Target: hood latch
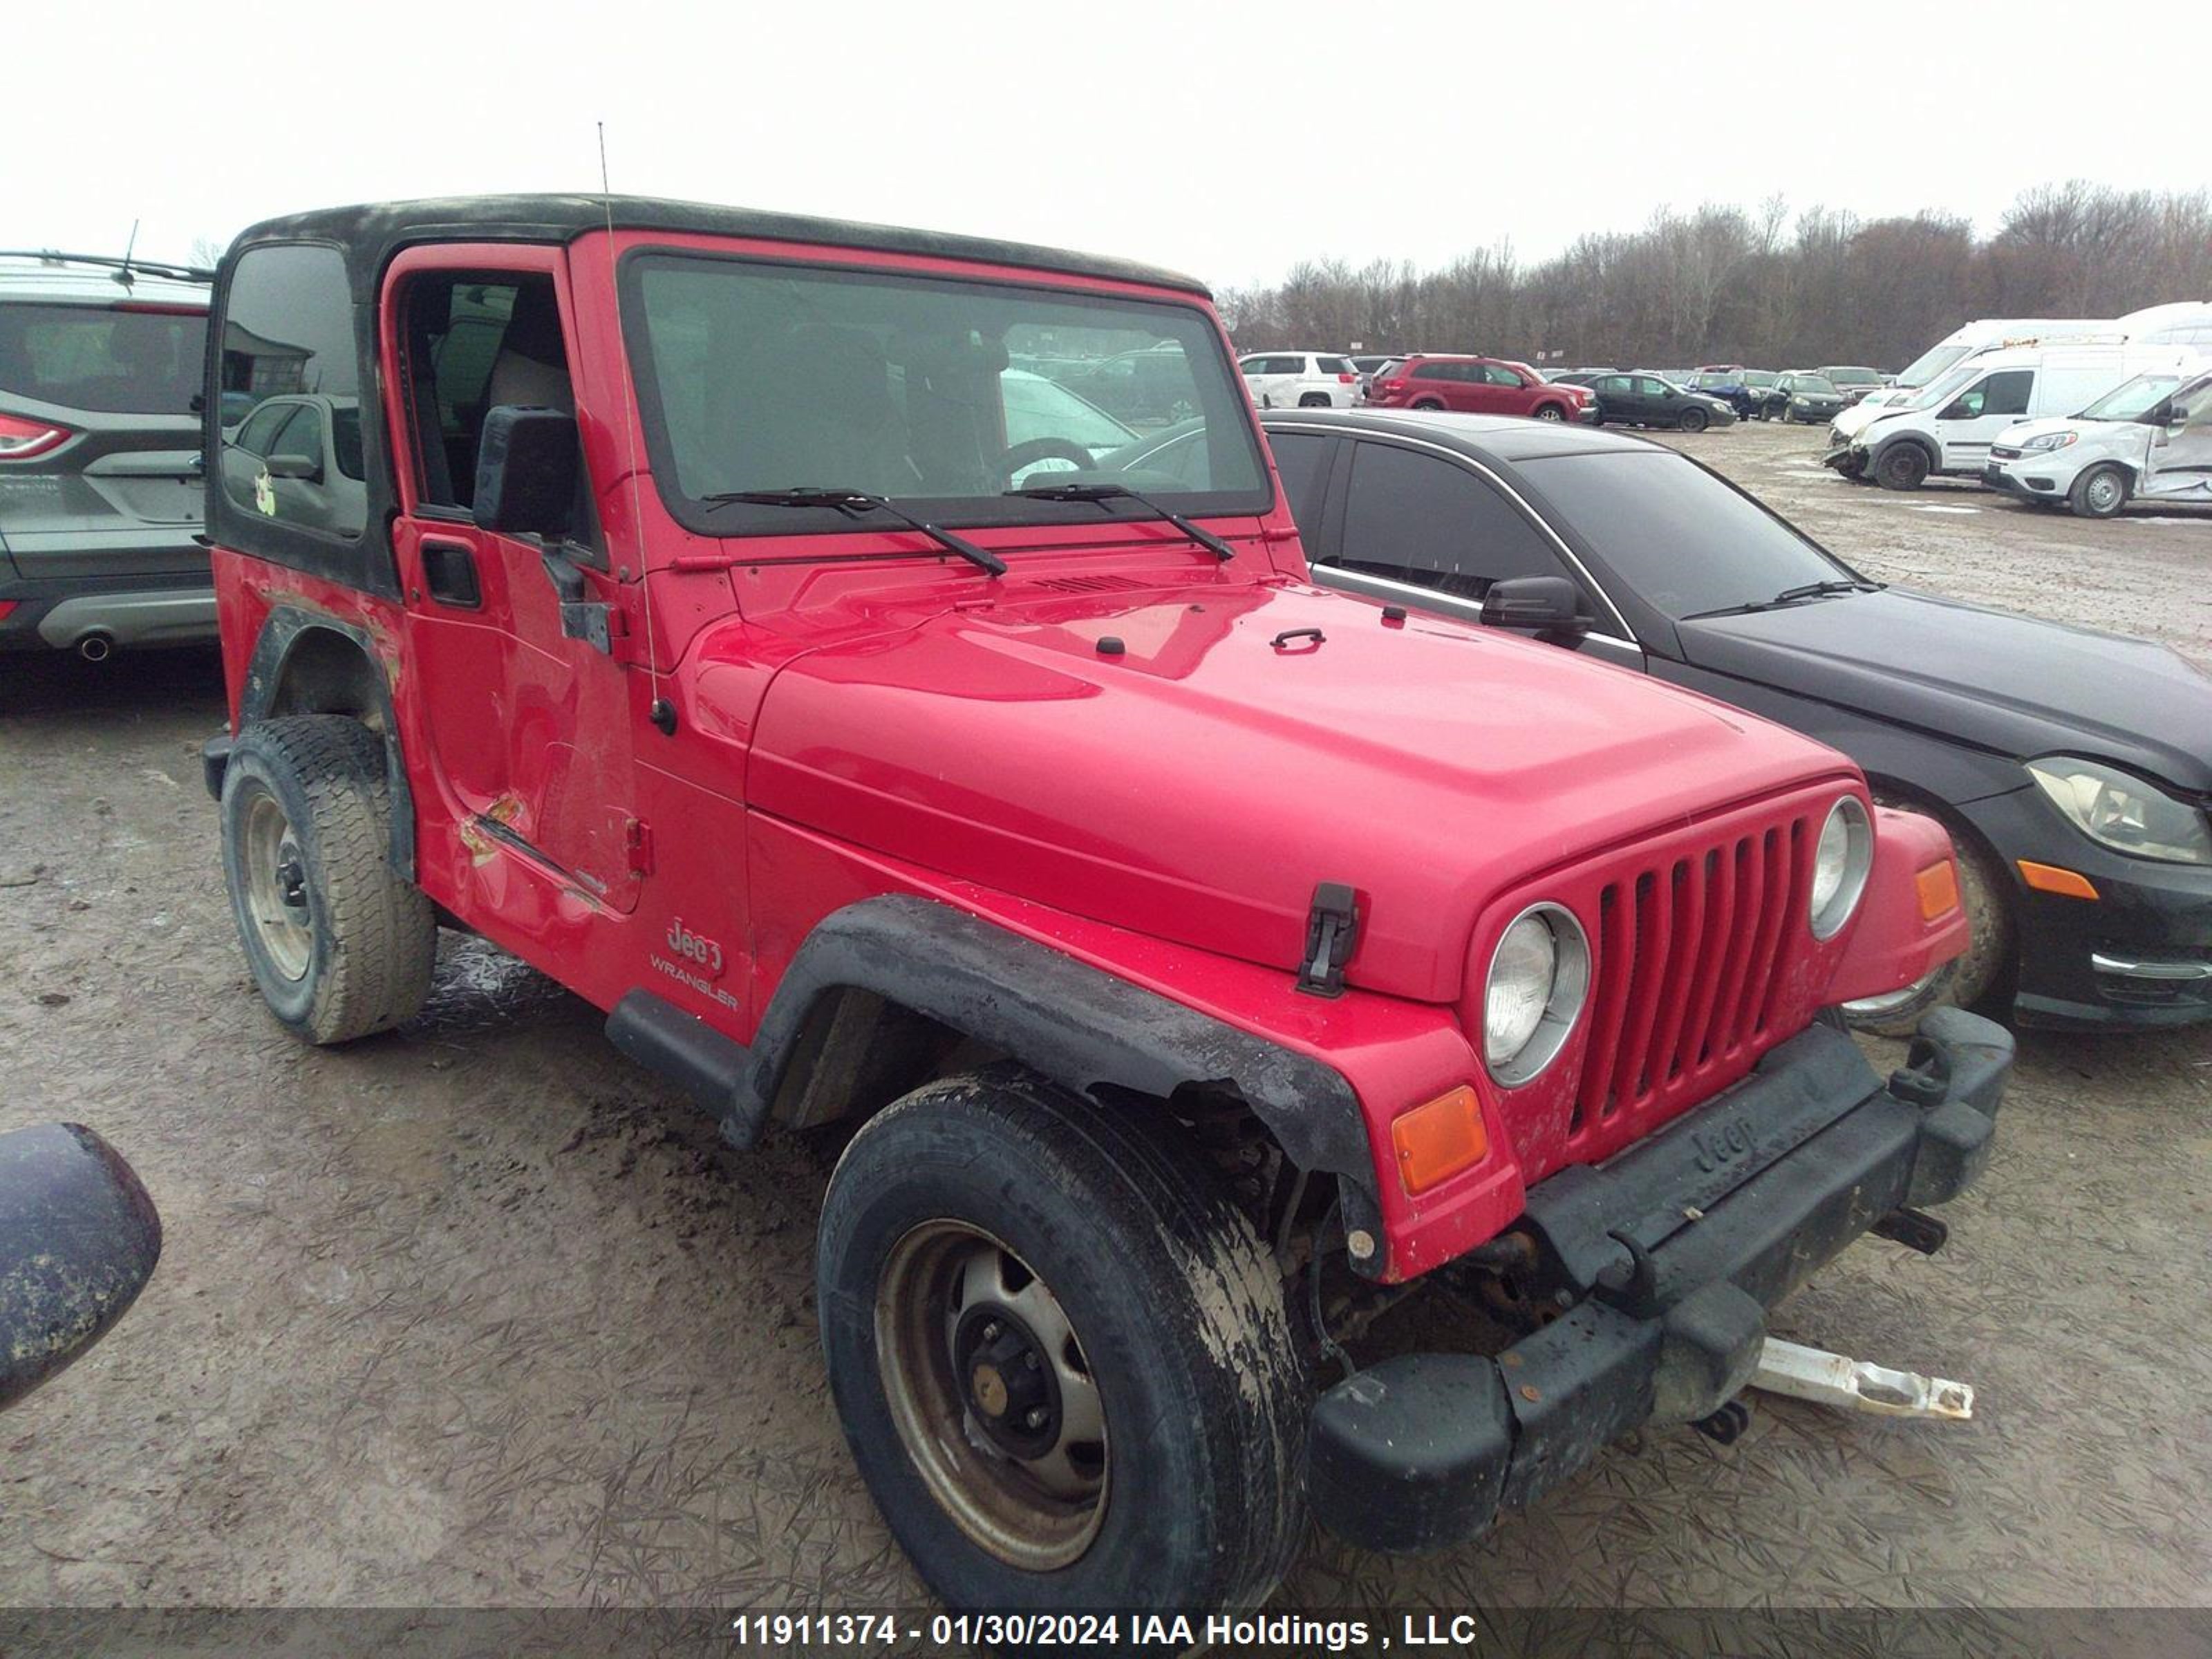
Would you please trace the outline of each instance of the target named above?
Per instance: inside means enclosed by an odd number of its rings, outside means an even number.
[[[1331,999],[1340,996],[1345,989],[1344,969],[1358,940],[1359,921],[1354,889],[1343,883],[1323,882],[1316,884],[1310,908],[1305,946],[1296,988],[1301,993]]]

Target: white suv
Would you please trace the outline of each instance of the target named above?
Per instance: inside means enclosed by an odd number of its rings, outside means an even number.
[[[1239,359],[1239,367],[1255,404],[1261,408],[1351,408],[1358,402],[1359,377],[1347,356],[1332,354],[1271,352],[1249,355]]]

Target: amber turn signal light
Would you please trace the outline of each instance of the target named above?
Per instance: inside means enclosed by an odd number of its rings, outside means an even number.
[[[2087,878],[2075,872],[2021,858],[2016,863],[2022,878],[2029,888],[2057,895],[2094,901],[2100,897],[2097,889]]]
[[[1915,877],[1920,910],[1923,921],[1932,921],[1951,914],[1960,907],[1960,896],[1955,865],[1948,859],[1923,869]]]
[[[1487,1138],[1478,1097],[1472,1087],[1462,1086],[1400,1115],[1393,1124],[1393,1138],[1402,1184],[1408,1194],[1419,1194],[1481,1160],[1487,1152]]]

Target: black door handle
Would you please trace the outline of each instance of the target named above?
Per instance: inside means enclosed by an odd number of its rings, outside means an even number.
[[[426,589],[433,601],[453,608],[478,609],[482,606],[482,593],[472,548],[462,543],[426,540],[419,545]]]

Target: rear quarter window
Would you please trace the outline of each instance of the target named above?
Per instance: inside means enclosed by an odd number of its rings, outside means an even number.
[[[237,410],[274,397],[313,392],[330,398],[335,418],[359,434],[360,376],[350,293],[343,258],[335,247],[305,244],[251,247],[237,260],[224,301],[217,376],[227,420],[237,420]],[[301,536],[352,538],[359,532],[335,527],[352,521],[350,514],[316,514],[317,523],[286,524],[281,500],[258,483],[261,468],[228,464],[221,469],[224,493],[233,507]],[[241,433],[255,429],[250,417]]]

